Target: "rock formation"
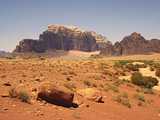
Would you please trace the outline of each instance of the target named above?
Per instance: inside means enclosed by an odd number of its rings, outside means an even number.
[[[49,50],[64,50],[66,51],[71,50],[92,51],[101,50],[100,54],[105,55],[111,56],[112,55],[118,56],[119,55],[140,54],[147,54],[153,52],[160,52],[160,40],[157,39],[147,40],[140,34],[135,32],[128,36],[124,37],[122,41],[114,43],[113,45],[110,41],[107,41],[106,37],[103,36],[92,31],[85,31],[77,27],[73,26],[52,25],[49,25],[47,30],[45,31],[41,34],[40,35],[38,40],[29,39],[25,39],[19,42],[19,46],[18,44],[15,49],[14,52],[22,53],[29,52],[35,52],[40,53],[45,52]]]
[[[110,56],[108,55],[115,55],[115,56],[119,55],[123,55],[138,54],[147,54],[155,52],[160,52],[160,40],[157,39],[147,40],[142,36],[141,35],[141,34],[135,32],[133,33],[129,36],[123,38],[125,39],[121,40],[123,41],[117,42],[113,45],[111,44],[102,49],[100,54],[106,55]]]
[[[75,50],[88,51],[92,51],[99,50],[103,43],[105,43],[106,39],[105,37],[101,35],[94,32],[81,30],[80,28],[73,26],[52,25],[51,25],[49,25],[47,30],[42,33],[39,37],[39,40],[25,39],[21,41],[14,51],[15,52],[44,52],[48,50]]]

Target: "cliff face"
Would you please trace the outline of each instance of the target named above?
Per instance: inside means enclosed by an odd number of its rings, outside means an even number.
[[[103,36],[92,31],[85,31],[77,27],[73,26],[52,25],[49,25],[47,30],[45,31],[40,35],[38,40],[29,39],[25,39],[19,42],[19,44],[14,51],[15,52],[44,52],[48,50],[64,50],[66,51],[71,50],[92,51],[101,50],[100,54],[111,56],[112,55],[116,56],[120,55],[141,54],[147,54],[153,52],[160,52],[160,40],[157,39],[147,40],[140,34],[135,32],[130,35],[123,38],[123,40],[114,44],[113,44],[105,39],[107,38]]]
[[[44,52],[47,50],[53,49],[54,50],[77,50],[88,51],[92,51],[99,50],[101,46],[100,44],[101,44],[105,43],[106,39],[106,38],[101,35],[94,32],[86,31],[80,29],[80,28],[72,26],[51,25],[50,25],[49,25],[47,30],[42,33],[39,37],[39,40],[25,39],[19,42],[19,44],[14,51],[15,52]]]
[[[160,50],[160,40],[157,39],[147,40],[142,36],[138,33],[135,32],[133,33],[129,36],[125,37],[122,41],[118,42],[117,42],[113,45],[111,45],[102,49],[101,52],[101,54],[106,55],[122,55],[139,54],[147,54],[153,52],[158,52],[159,54]]]
[[[32,51],[39,52],[44,52],[45,50],[45,44],[44,46],[43,41],[41,41],[30,39],[25,39],[21,41],[20,40],[19,45],[17,45],[15,50],[13,51],[16,52],[34,52]]]

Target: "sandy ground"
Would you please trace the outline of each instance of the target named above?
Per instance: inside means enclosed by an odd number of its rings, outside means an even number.
[[[113,68],[112,64],[114,60],[129,59],[149,59],[160,60],[160,56],[156,54],[155,55],[135,56],[110,57],[98,59],[84,59],[74,60],[66,58],[66,57],[58,59],[51,58],[42,60],[38,58],[32,59],[0,59],[0,120],[78,120],[76,119],[83,120],[141,120],[160,120],[160,96],[159,92],[155,91],[155,94],[144,94],[146,102],[139,106],[140,101],[134,98],[134,94],[137,94],[138,87],[128,83],[124,83],[118,87],[119,91],[117,92],[110,90],[107,92],[102,90],[102,86],[107,83],[112,85],[118,78],[118,74],[120,70]],[[45,81],[49,81],[59,86],[63,86],[67,83],[73,83],[76,89],[80,89],[94,86],[88,86],[84,84],[85,79],[92,84],[98,89],[102,92],[104,103],[98,103],[91,101],[86,101],[81,105],[77,108],[66,108],[47,103],[47,104],[37,101],[35,101],[31,104],[24,103],[17,99],[2,96],[7,93],[10,88],[19,84],[23,84],[27,86],[31,90],[39,87],[40,83]],[[124,92],[126,92],[132,107],[130,109],[124,105],[113,100],[113,96],[114,97]],[[10,83],[12,86],[7,86],[3,83]],[[73,54],[75,54],[79,56],[77,52],[71,54],[70,56],[74,56]],[[89,56],[86,53],[85,56]],[[75,96],[75,101],[77,99]]]

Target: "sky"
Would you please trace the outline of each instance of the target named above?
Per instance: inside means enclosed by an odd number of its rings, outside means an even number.
[[[157,38],[160,39],[160,0],[0,0],[0,50],[12,51],[18,43],[21,40],[25,38],[30,38],[37,39],[42,32],[46,30],[48,25],[51,24],[74,25],[86,30],[96,31],[96,32],[106,36],[109,40],[113,42],[122,40],[124,36],[130,35],[133,32],[139,32],[147,39]]]

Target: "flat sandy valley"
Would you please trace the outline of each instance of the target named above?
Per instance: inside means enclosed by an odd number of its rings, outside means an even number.
[[[89,57],[85,59],[80,59],[84,54],[80,57],[77,55],[77,59],[67,59],[74,55],[75,51],[74,54],[58,58],[33,58],[23,59],[19,58],[13,59],[0,59],[0,120],[66,120],[108,120],[160,120],[160,95],[159,91],[155,90],[151,91],[154,93],[146,93],[139,87],[127,81],[120,82],[119,76],[124,76],[129,74],[133,71],[124,71],[120,68],[114,68],[115,61],[124,60],[141,60],[145,61],[150,60],[158,62],[160,61],[160,54],[146,55],[139,55],[127,56],[115,57],[95,58]],[[68,108],[41,101],[36,100],[36,97],[39,86],[44,82],[51,82],[56,85],[65,87],[75,93],[74,102],[80,105],[76,108],[72,107]],[[88,100],[78,96],[76,91],[87,88],[100,90],[102,98],[104,103],[99,103],[94,101]],[[32,99],[30,103],[21,102],[21,100],[16,98],[11,98],[8,94],[11,88],[23,85]],[[116,100],[120,96],[125,98],[126,100],[123,102]],[[141,98],[134,97],[138,94],[141,94]]]

